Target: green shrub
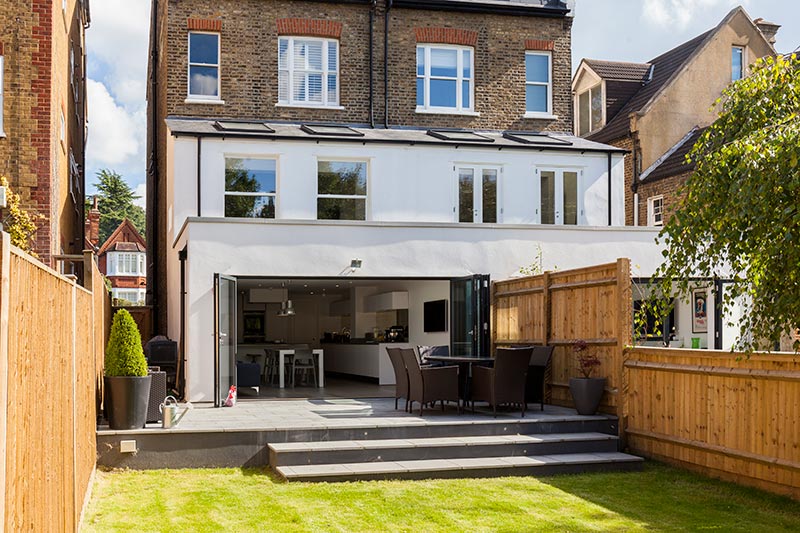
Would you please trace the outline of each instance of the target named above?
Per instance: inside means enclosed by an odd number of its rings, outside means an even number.
[[[105,356],[105,375],[110,377],[147,376],[147,365],[142,346],[139,330],[133,318],[127,310],[121,309],[115,313]]]

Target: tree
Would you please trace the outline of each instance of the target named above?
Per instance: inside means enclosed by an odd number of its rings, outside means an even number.
[[[37,230],[36,220],[43,218],[43,215],[32,215],[20,207],[21,199],[20,195],[13,192],[9,185],[8,181],[4,176],[0,176],[0,186],[5,187],[7,196],[7,203],[6,214],[2,221],[3,223],[2,229],[10,234],[10,240],[11,244],[18,247],[36,257],[39,257],[33,250],[33,238]]]
[[[777,342],[783,334],[800,327],[800,146],[800,61],[793,55],[789,58],[767,58],[756,63],[751,75],[731,85],[719,100],[722,110],[718,118],[701,137],[689,155],[696,167],[682,191],[683,197],[658,239],[666,245],[664,262],[655,273],[662,294],[688,295],[693,285],[692,277],[733,279],[723,295],[723,309],[730,311],[736,302],[743,304],[740,336],[743,348],[749,351],[765,347],[763,341]],[[795,349],[800,349],[800,342],[795,342]]]
[[[129,219],[140,233],[145,233],[146,219],[144,209],[134,204],[134,200],[139,199],[119,173],[104,168],[97,173],[98,182],[95,186],[98,191],[98,208],[100,212],[100,242],[103,243],[113,232],[125,218]]]

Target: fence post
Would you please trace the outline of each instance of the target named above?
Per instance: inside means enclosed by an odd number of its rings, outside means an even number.
[[[543,292],[542,300],[543,318],[543,346],[547,346],[550,344],[551,332],[551,325],[552,315],[550,293],[550,272],[546,271],[542,274]],[[553,365],[552,360],[545,369],[545,383],[552,384],[553,380],[552,376],[553,372],[552,369]],[[544,400],[547,404],[552,403],[552,386],[550,387],[545,387]]]
[[[10,295],[10,235],[5,232],[0,232],[0,486],[6,487],[7,424],[8,374],[8,339]],[[0,530],[4,530],[6,521],[5,496],[5,490],[0,500]]]
[[[89,290],[93,290],[94,256],[94,252],[91,250],[83,250],[83,286]]]
[[[625,348],[632,343],[632,306],[630,260],[626,258],[618,258],[616,272],[617,310],[617,322],[616,326],[617,348],[616,367],[618,387],[617,410],[620,442],[623,449],[626,445],[626,438],[628,390],[626,373],[624,365],[626,357]]]

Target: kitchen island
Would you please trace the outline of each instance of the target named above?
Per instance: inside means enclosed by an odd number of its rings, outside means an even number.
[[[351,342],[349,343],[324,343],[326,371],[355,376],[370,378],[377,381],[381,385],[390,385],[395,384],[395,377],[393,368],[385,348],[411,348],[412,344],[400,342],[387,343],[365,342]]]

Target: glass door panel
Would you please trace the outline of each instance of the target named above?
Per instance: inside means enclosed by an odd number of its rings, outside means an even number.
[[[563,171],[563,224],[568,225],[577,225],[578,221],[578,173],[573,171]]]
[[[235,365],[236,349],[236,318],[237,314],[236,279],[215,273],[214,280],[215,332],[215,392],[214,404],[216,408],[223,405],[231,386],[236,384],[236,369]]]
[[[475,326],[476,319],[475,314],[475,296],[473,288],[474,283],[473,276],[451,280],[451,354],[458,356],[470,356],[474,354]]]
[[[458,221],[464,223],[469,223],[474,222],[474,190],[475,186],[474,181],[474,169],[470,168],[460,168],[458,172]]]
[[[540,181],[541,213],[540,224],[555,224],[556,220],[555,215],[556,211],[555,180],[555,171],[541,171],[540,175],[541,177]]]
[[[482,174],[483,181],[481,214],[482,212],[482,222],[487,223],[497,223],[497,187],[498,169],[483,169]]]

